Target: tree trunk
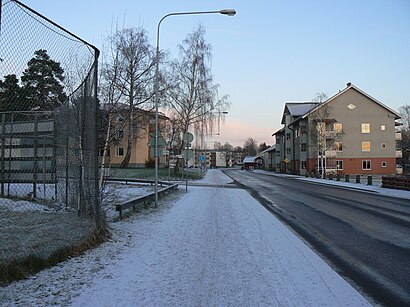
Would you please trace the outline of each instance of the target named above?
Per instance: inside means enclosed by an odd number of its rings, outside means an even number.
[[[110,113],[109,118],[109,120],[107,129],[106,138],[104,143],[104,147],[101,165],[100,175],[99,186],[100,191],[102,188],[105,172],[106,159],[109,145],[111,129],[111,125],[112,117]]]
[[[127,148],[125,156],[120,165],[120,168],[128,168],[131,156],[132,144],[132,140],[133,139],[129,138],[127,144]]]

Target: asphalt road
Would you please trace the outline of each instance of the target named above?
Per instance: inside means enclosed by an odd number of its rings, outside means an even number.
[[[381,304],[391,306],[410,305],[410,200],[387,197],[372,193],[306,182],[292,178],[271,176],[249,171],[237,170],[230,170],[224,172],[245,188],[269,210],[276,215],[297,232],[343,276],[347,277],[359,291]]]

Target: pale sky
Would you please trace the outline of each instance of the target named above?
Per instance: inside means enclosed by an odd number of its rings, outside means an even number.
[[[203,11],[233,8],[238,12],[233,18],[218,14],[206,15],[178,16],[167,18],[161,25],[160,47],[169,51],[171,57],[177,57],[176,46],[201,23],[206,29],[206,39],[213,47],[212,69],[216,82],[220,84],[220,95],[229,94],[232,105],[219,135],[209,139],[208,147],[215,141],[242,146],[246,138],[252,137],[259,143],[265,142],[270,145],[274,143],[272,133],[279,129],[285,101],[311,101],[317,92],[326,92],[330,98],[350,82],[391,108],[397,111],[400,106],[410,104],[410,0],[309,0],[280,1],[274,0],[257,1],[199,0],[152,0],[148,1],[122,0],[42,0],[20,0],[25,4],[99,48],[116,23],[124,27],[143,26],[148,32],[154,47],[157,24],[161,17],[172,12]]]

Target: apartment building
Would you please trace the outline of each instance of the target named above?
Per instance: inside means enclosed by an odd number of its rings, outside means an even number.
[[[147,161],[152,161],[154,158],[153,150],[150,150],[150,140],[155,134],[155,113],[153,112],[140,109],[135,109],[132,115],[134,121],[131,146],[129,167],[139,168],[145,166]],[[126,154],[128,143],[129,119],[128,121],[129,113],[125,107],[123,110],[110,111],[104,110],[106,116],[111,118],[110,123],[110,139],[106,163],[112,167],[119,167]],[[164,137],[168,117],[159,112],[158,121],[159,131]],[[160,166],[166,165],[166,156],[161,155],[159,159]],[[103,145],[101,142],[99,150],[100,160],[103,153]],[[106,138],[106,131],[104,129],[102,138]]]
[[[346,87],[338,93],[322,103],[310,102],[286,103],[282,118],[282,128],[273,134],[276,140],[276,171],[284,173],[299,174],[303,175],[307,172],[323,173],[362,174],[383,174],[387,175],[396,173],[396,158],[400,157],[400,151],[396,146],[396,141],[400,139],[400,133],[396,131],[397,121],[401,117],[396,112],[349,82]]]

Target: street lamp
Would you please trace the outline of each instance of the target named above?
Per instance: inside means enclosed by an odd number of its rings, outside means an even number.
[[[186,12],[181,12],[171,13],[166,15],[161,18],[158,24],[157,28],[156,51],[156,60],[155,83],[154,87],[155,95],[155,147],[154,151],[155,167],[155,206],[159,205],[158,204],[158,108],[159,100],[158,91],[159,83],[158,85],[159,79],[159,48],[160,26],[164,19],[170,16],[185,15],[208,14],[220,14],[230,16],[234,16],[237,12],[233,9],[224,9],[217,11],[208,11]]]

